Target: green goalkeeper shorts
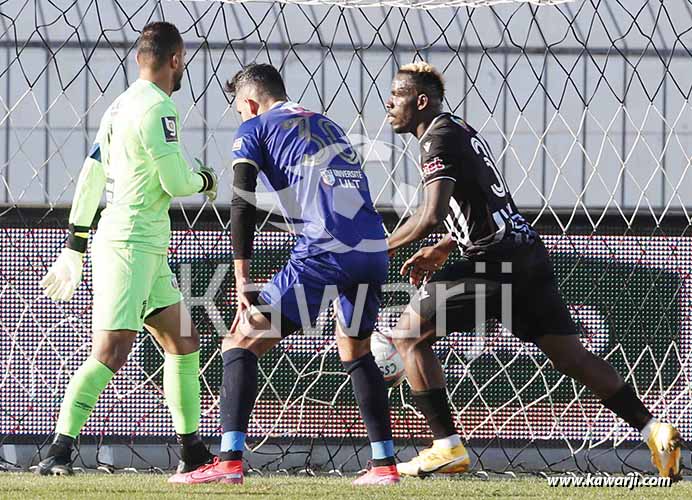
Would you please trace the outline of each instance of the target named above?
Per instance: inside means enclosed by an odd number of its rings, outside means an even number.
[[[128,248],[116,248],[101,244],[95,244],[92,248],[93,298],[94,298],[92,324],[93,330],[119,330],[123,329],[137,331],[142,330],[145,320],[154,310],[176,304],[182,300],[182,295],[177,285],[175,277],[168,264],[166,255],[154,254]]]

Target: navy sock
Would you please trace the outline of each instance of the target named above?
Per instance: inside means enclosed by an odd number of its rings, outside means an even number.
[[[241,460],[250,417],[257,396],[258,376],[258,360],[255,354],[246,349],[234,348],[222,353],[224,367],[220,401],[220,414],[223,432],[220,454],[220,460]]]
[[[372,457],[374,465],[394,465],[394,453],[391,429],[389,405],[386,387],[381,373],[375,362],[372,352],[367,354],[353,361],[342,362],[344,368],[350,377],[356,399],[367,430],[373,453]]]
[[[424,415],[431,429],[434,439],[443,439],[457,433],[456,432],[451,413],[445,388],[440,388],[423,391],[411,391],[412,398],[416,406]]]
[[[626,383],[614,394],[608,398],[602,401],[602,404],[639,431],[643,429],[652,417],[652,415],[637,396],[632,386]]]
[[[187,434],[177,434],[177,439],[183,448],[196,446],[198,443],[202,441],[199,436],[197,431]]]

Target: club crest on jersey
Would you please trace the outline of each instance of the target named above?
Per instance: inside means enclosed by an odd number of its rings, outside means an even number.
[[[168,116],[166,117],[162,117],[161,119],[163,127],[164,137],[166,142],[178,142],[177,123],[175,116]]]
[[[336,182],[336,178],[334,174],[331,169],[326,169],[321,171],[321,174],[322,180],[325,184],[329,186],[333,186]]]
[[[437,157],[428,162],[423,163],[422,167],[423,175],[427,177],[438,171],[443,170],[445,166],[441,158]]]
[[[232,146],[232,151],[237,151],[241,149],[243,145],[243,138],[242,137],[235,139],[235,140]]]

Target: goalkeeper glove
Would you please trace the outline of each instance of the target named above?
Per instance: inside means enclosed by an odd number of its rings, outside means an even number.
[[[44,293],[53,300],[60,301],[69,301],[72,297],[76,288],[79,286],[82,277],[83,257],[84,254],[68,248],[63,248],[59,256],[40,282],[40,286],[44,289]]]
[[[210,167],[204,165],[199,159],[195,158],[198,168],[196,172],[202,176],[204,180],[204,185],[201,190],[212,203],[216,198],[218,189],[218,179],[214,170]]]

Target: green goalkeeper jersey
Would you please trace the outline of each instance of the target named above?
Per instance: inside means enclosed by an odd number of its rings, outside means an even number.
[[[170,241],[170,221],[168,213],[172,197],[189,195],[203,190],[204,178],[189,168],[181,153],[178,112],[172,99],[151,81],[137,80],[112,103],[102,118],[96,140],[80,174],[70,215],[70,223],[77,228],[86,228],[90,226],[105,187],[107,203],[98,225],[95,241],[117,247],[125,247],[165,255]]]

